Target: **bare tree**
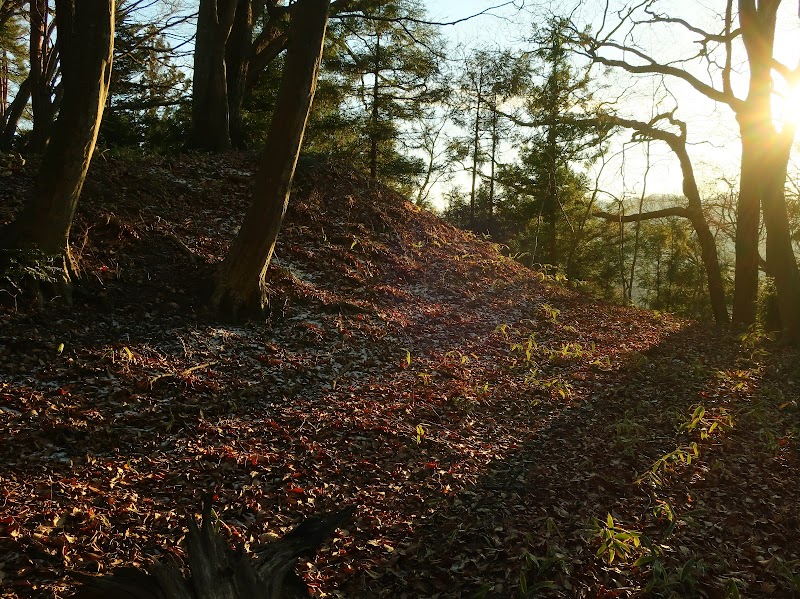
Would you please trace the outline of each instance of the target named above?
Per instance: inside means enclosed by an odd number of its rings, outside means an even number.
[[[638,137],[649,140],[659,140],[665,142],[678,158],[683,178],[683,192],[689,204],[685,207],[677,206],[669,208],[629,215],[611,214],[601,211],[595,211],[594,215],[611,221],[622,222],[635,222],[678,215],[689,220],[694,230],[701,248],[703,262],[706,273],[710,299],[715,320],[718,324],[726,325],[729,320],[721,269],[715,240],[705,215],[692,164],[686,147],[687,129],[686,124],[675,117],[673,113],[659,114],[648,122],[637,121],[607,114],[603,117],[616,125],[633,129]],[[657,126],[660,122],[666,122],[678,128],[678,133],[665,130]]]
[[[767,260],[775,277],[785,338],[790,343],[800,342],[800,275],[790,242],[787,212],[783,191],[788,161],[795,130],[791,122],[778,126],[774,123],[771,103],[776,75],[794,84],[800,77],[800,67],[793,70],[775,60],[774,51],[777,18],[781,0],[738,0],[738,28],[735,24],[733,0],[726,0],[717,32],[708,31],[685,20],[660,12],[660,0],[637,0],[624,6],[614,17],[608,10],[599,30],[592,36],[575,27],[575,42],[592,61],[637,75],[656,75],[679,79],[709,99],[729,106],[737,118],[742,145],[740,187],[737,210],[736,255],[736,283],[733,306],[733,323],[748,325],[755,322],[758,285],[758,250],[760,213],[762,209],[767,233]],[[639,38],[634,32],[646,27],[675,27],[694,37],[698,50],[679,60],[659,60],[633,40]],[[747,95],[741,98],[735,94],[732,81],[734,70],[734,44],[738,40],[744,45],[749,69]],[[706,67],[706,79],[694,74],[688,66],[699,63]]]

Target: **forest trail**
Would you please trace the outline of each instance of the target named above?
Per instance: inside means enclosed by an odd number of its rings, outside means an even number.
[[[267,322],[235,325],[216,322],[203,311],[204,286],[245,211],[252,158],[185,157],[95,161],[72,236],[84,282],[71,311],[53,305],[35,313],[3,308],[0,318],[0,586],[7,598],[67,596],[76,572],[104,572],[119,564],[144,565],[178,546],[184,513],[194,511],[210,489],[226,535],[252,549],[308,515],[355,503],[357,516],[302,572],[319,597],[558,597],[709,596],[790,597],[800,593],[800,489],[797,355],[729,336],[690,321],[594,301],[559,281],[504,258],[495,245],[453,228],[340,166],[305,160],[269,275],[272,311]],[[0,221],[7,221],[30,181],[17,176],[3,192]]]

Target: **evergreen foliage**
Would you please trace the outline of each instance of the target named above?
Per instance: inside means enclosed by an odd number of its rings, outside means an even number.
[[[145,147],[156,150],[181,147],[188,117],[186,103],[190,85],[189,77],[175,62],[175,54],[164,32],[164,18],[155,23],[147,19],[136,0],[128,0],[117,7],[117,25],[115,33],[115,52],[109,96],[108,110],[101,129],[101,141],[108,147]]]
[[[425,15],[419,0],[395,0],[388,2],[365,0],[357,3],[331,27],[335,51],[326,57],[325,67],[328,85],[335,84],[341,88],[337,109],[343,114],[342,120],[357,133],[346,142],[344,152],[352,156],[356,165],[369,172],[370,176],[409,191],[415,180],[423,171],[423,162],[409,153],[410,144],[403,141],[408,138],[412,123],[423,113],[426,107],[442,99],[443,92],[437,79],[444,46],[437,28],[415,21]]]
[[[12,90],[12,85],[17,85],[24,79],[27,74],[26,62],[28,50],[27,45],[27,29],[21,14],[11,14],[5,19],[0,19],[0,77],[2,81],[2,95],[3,108],[5,108],[9,100],[9,94]]]

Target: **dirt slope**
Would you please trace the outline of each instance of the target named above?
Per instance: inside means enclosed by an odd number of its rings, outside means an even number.
[[[691,322],[595,302],[501,256],[496,246],[450,227],[391,192],[335,165],[305,160],[269,276],[273,291],[271,314],[264,322],[236,326],[218,322],[204,311],[207,282],[243,215],[253,161],[247,155],[226,159],[191,156],[172,159],[97,160],[73,232],[84,278],[71,312],[52,304],[37,312],[2,308],[0,324],[0,587],[5,598],[67,596],[76,572],[103,572],[119,564],[144,565],[177,549],[185,517],[210,490],[228,537],[253,549],[310,513],[356,503],[359,515],[303,572],[320,597],[517,597],[712,596],[789,597],[800,588],[799,548],[797,354],[764,352]],[[0,220],[7,220],[30,184],[24,171],[3,188]]]

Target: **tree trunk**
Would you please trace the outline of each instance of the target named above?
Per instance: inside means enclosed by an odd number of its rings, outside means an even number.
[[[710,302],[715,322],[719,325],[726,326],[729,322],[724,285],[715,240],[704,214],[690,211],[689,218],[701,247],[701,255],[706,274]]]
[[[712,313],[717,324],[723,326],[728,326],[729,322],[727,303],[719,258],[715,240],[702,209],[702,202],[695,178],[692,164],[686,150],[685,135],[680,138],[683,143],[670,146],[678,156],[683,176],[683,191],[689,202],[688,218],[691,223],[701,247],[701,255],[705,270]]]
[[[31,100],[33,116],[33,127],[29,140],[28,148],[31,152],[40,153],[44,151],[50,138],[55,111],[51,95],[50,82],[48,75],[49,0],[32,0],[30,4],[30,70]]]
[[[370,179],[377,179],[378,169],[379,129],[380,110],[379,105],[379,97],[380,91],[379,80],[381,67],[380,62],[381,57],[380,32],[377,32],[374,60],[374,69],[372,74],[374,78],[372,94],[373,94],[370,121],[370,142],[369,163]]]
[[[20,120],[31,96],[31,78],[29,76],[20,84],[14,99],[9,106],[6,114],[2,133],[0,133],[0,150],[4,151],[8,151],[12,149],[14,139],[18,126]]]
[[[758,290],[758,256],[759,242],[762,163],[761,131],[756,127],[747,123],[748,116],[741,113],[738,117],[740,123],[742,148],[740,188],[737,204],[737,216],[735,246],[736,257],[735,272],[735,286],[732,319],[734,324],[748,326],[756,322]]]
[[[650,143],[648,140],[646,156],[647,155],[645,172],[643,178],[643,186],[639,201],[637,214],[638,218],[635,220],[633,249],[630,269],[630,273],[627,286],[628,292],[626,300],[626,305],[633,305],[633,292],[635,281],[635,276],[641,237],[641,226],[643,210],[643,206],[646,195],[646,188],[647,178],[651,167],[650,158]]]
[[[683,177],[683,192],[689,203],[689,208],[687,216],[694,230],[701,248],[701,255],[705,270],[712,313],[717,324],[726,327],[729,323],[727,303],[719,258],[715,240],[702,209],[702,202],[694,173],[693,167],[686,148],[685,129],[682,129],[682,135],[676,139],[674,138],[668,143],[679,159]]]
[[[782,135],[776,135],[775,143],[768,148],[765,160],[770,168],[763,172],[764,193],[762,197],[762,209],[767,236],[766,241],[766,261],[774,277],[777,294],[777,301],[783,333],[782,341],[794,345],[800,344],[800,273],[792,245],[784,189],[794,132],[790,125]]]
[[[492,141],[490,155],[490,173],[488,201],[488,221],[487,230],[488,234],[494,238],[495,234],[495,228],[494,224],[495,216],[494,210],[495,202],[495,186],[496,164],[496,157],[498,141],[498,117],[496,95],[493,101],[492,122]]]
[[[6,112],[8,107],[9,85],[9,61],[7,52],[4,48],[0,61],[0,123],[1,121],[4,125],[6,121]]]
[[[683,177],[682,190],[688,201],[688,208],[671,208],[650,212],[638,217],[643,220],[668,216],[677,216],[689,219],[699,242],[706,275],[712,312],[717,324],[726,326],[729,322],[723,279],[716,246],[716,242],[706,219],[691,160],[686,148],[686,125],[669,114],[661,116],[680,129],[680,135],[654,126],[654,121],[648,123],[611,116],[607,117],[614,123],[636,130],[650,138],[664,141],[678,157]],[[618,220],[616,216],[609,217],[597,212],[596,215],[612,220]]]
[[[249,63],[246,85],[246,91],[252,90],[268,65],[273,60],[287,47],[288,41],[286,26],[281,23],[279,17],[271,18],[265,25],[264,30],[253,44],[251,57]]]
[[[233,319],[254,314],[262,314],[267,306],[267,294],[264,277],[271,258],[286,209],[295,168],[314,94],[322,53],[330,0],[300,0],[290,28],[290,44],[275,110],[257,174],[251,202],[242,226],[228,254],[216,273],[212,306],[221,314]]]
[[[188,145],[190,149],[213,152],[223,152],[231,149],[226,71],[226,46],[231,30],[237,6],[237,0],[200,0],[194,58],[194,70],[191,126]]]
[[[479,160],[480,144],[480,121],[482,97],[482,66],[479,67],[478,79],[476,83],[476,87],[477,95],[475,113],[475,122],[473,136],[473,159],[469,218],[469,225],[471,230],[474,231],[476,227],[476,184]]]
[[[546,180],[543,198],[542,215],[544,222],[545,239],[543,245],[543,262],[556,266],[558,262],[557,233],[558,207],[559,209],[557,173],[558,167],[557,155],[558,151],[557,145],[558,141],[555,120],[558,115],[550,115],[548,128],[546,157],[547,163],[545,174]]]
[[[225,59],[226,73],[230,139],[233,147],[237,149],[245,149],[247,145],[242,120],[242,109],[246,90],[252,45],[253,29],[253,11],[252,0],[238,0],[235,16],[230,36],[227,42]]]
[[[742,139],[742,167],[739,206],[740,210],[737,214],[737,295],[740,294],[739,261],[740,227],[742,231],[741,251],[743,287],[739,304],[734,304],[734,319],[744,324],[755,322],[755,302],[757,296],[758,240],[758,225],[759,207],[762,211],[767,232],[767,265],[775,280],[780,315],[785,341],[792,344],[800,343],[800,275],[792,246],[784,193],[788,162],[795,131],[793,125],[786,123],[782,132],[777,130],[772,118],[771,99],[773,88],[772,76],[775,32],[779,0],[763,1],[739,0],[739,13],[742,36],[750,68],[750,83],[744,108],[737,113]]]
[[[740,129],[742,149],[739,198],[737,207],[736,250],[736,271],[733,318],[735,324],[748,326],[756,322],[758,291],[758,272],[759,232],[761,205],[765,188],[764,176],[772,170],[768,149],[775,136],[771,109],[773,49],[777,9],[781,1],[738,0],[741,35],[747,54],[750,73],[748,95],[736,115]]]
[[[35,248],[48,255],[62,255],[65,263],[64,282],[69,283],[69,231],[95,145],[110,80],[113,51],[114,29],[114,0],[56,0],[56,15],[59,26],[58,43],[61,60],[64,93],[59,116],[53,127],[52,138],[44,155],[34,193],[14,222],[4,231],[0,243],[1,247],[22,249]]]
[[[299,558],[310,558],[336,529],[352,517],[355,510],[352,506],[338,512],[308,519],[281,538],[265,546],[253,557],[232,550],[214,528],[210,503],[204,506],[202,523],[199,529],[192,515],[188,519],[188,532],[186,539],[189,576],[185,577],[172,565],[157,562],[151,566],[149,574],[134,568],[122,568],[109,575],[86,579],[84,584],[73,597],[77,599],[108,599],[112,597],[138,599],[301,599],[310,597],[308,586],[293,570]]]

